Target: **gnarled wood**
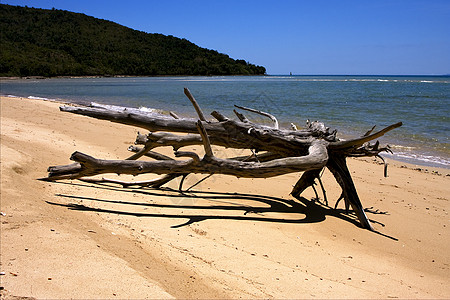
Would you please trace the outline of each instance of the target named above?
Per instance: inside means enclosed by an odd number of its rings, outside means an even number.
[[[240,109],[245,110],[258,114],[265,116],[271,119],[274,124],[272,128],[279,129],[279,123],[276,117],[270,114],[269,113],[254,109],[240,106],[236,105],[235,106],[235,107]]]
[[[372,134],[373,128],[361,137],[346,141],[339,140],[336,136],[336,130],[331,130],[322,123],[308,121],[305,129],[297,130],[296,125],[292,126],[292,130],[279,129],[277,119],[271,114],[240,106],[235,107],[263,115],[272,119],[275,124],[273,128],[252,123],[241,113],[234,111],[239,120],[233,120],[215,111],[210,114],[218,121],[208,122],[197,102],[187,88],[185,93],[196,110],[199,120],[179,118],[176,114],[171,112],[171,117],[160,115],[152,115],[125,108],[121,111],[117,109],[111,110],[106,106],[84,107],[62,106],[61,111],[73,113],[133,126],[149,130],[148,134],[138,134],[135,144],[144,145],[140,147],[131,146],[129,150],[136,153],[124,160],[101,160],[79,152],[72,153],[71,159],[76,163],[63,166],[49,167],[47,180],[78,179],[100,174],[112,173],[137,175],[145,173],[164,174],[161,178],[149,181],[125,182],[105,178],[100,181],[120,184],[125,187],[134,185],[159,187],[176,178],[181,177],[180,190],[185,177],[190,173],[207,174],[222,174],[252,178],[267,178],[295,172],[304,172],[290,194],[299,200],[302,192],[309,187],[314,188],[315,181],[319,180],[327,205],[325,190],[320,179],[321,171],[325,168],[329,169],[342,189],[339,199],[343,198],[347,209],[351,207],[363,228],[374,230],[365,213],[346,163],[346,157],[379,156],[379,152],[390,151],[389,147],[380,147],[378,142],[372,145],[369,142],[402,125],[400,121]],[[215,157],[211,145],[240,149],[250,149],[249,155],[223,159]],[[151,150],[164,146],[173,146],[175,156],[188,159],[176,160]],[[205,152],[204,158],[191,151],[180,151],[181,147],[203,145]],[[152,161],[136,160],[144,156],[156,159]],[[183,135],[173,133],[184,133]]]
[[[97,159],[81,152],[74,152],[70,159],[78,163],[65,166],[53,166],[48,169],[48,180],[73,179],[101,174],[111,173],[137,175],[147,173],[161,174],[182,173],[189,171],[189,173],[200,173],[204,174],[217,173],[239,177],[256,178],[267,178],[297,172],[302,172],[311,169],[321,168],[327,163],[328,155],[325,142],[317,141],[312,144],[309,149],[309,154],[301,157],[290,157],[275,159],[265,162],[248,162],[226,159],[222,159],[212,156],[207,155],[202,159],[198,161],[196,159],[186,160],[139,161],[131,160],[105,160]]]

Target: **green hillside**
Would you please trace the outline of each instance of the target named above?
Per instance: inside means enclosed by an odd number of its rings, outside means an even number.
[[[248,63],[243,60],[235,60],[216,51],[199,47],[185,39],[159,34],[151,34],[131,29],[109,21],[99,19],[82,14],[59,10],[48,10],[5,5],[0,5],[0,27],[1,37],[0,60],[0,76],[79,76],[98,75],[102,76],[125,75],[149,76],[156,75],[259,75],[265,73],[265,68]]]

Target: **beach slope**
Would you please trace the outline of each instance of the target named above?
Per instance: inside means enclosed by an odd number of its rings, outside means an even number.
[[[213,176],[184,194],[167,190],[125,189],[113,184],[96,185],[79,181],[48,182],[36,180],[46,176],[47,166],[70,163],[69,156],[76,150],[104,159],[123,159],[130,155],[126,148],[134,142],[137,128],[60,112],[56,102],[8,97],[1,97],[1,299],[20,297],[61,299],[227,298],[450,298],[450,264],[449,213],[450,178],[449,171],[390,162],[389,177],[383,178],[383,167],[371,160],[349,160],[349,166],[362,202],[376,232],[361,229],[354,217],[343,214],[343,202],[337,211],[311,201],[315,192],[306,190],[303,204],[288,195],[299,174],[293,174],[266,179],[239,179],[227,176]],[[331,207],[340,194],[339,187],[329,172],[324,172],[323,180]],[[203,178],[200,174],[188,177],[185,188]],[[111,175],[122,180],[139,180],[132,177]],[[214,148],[215,154],[224,155],[224,149]],[[176,181],[168,187],[178,187]]]

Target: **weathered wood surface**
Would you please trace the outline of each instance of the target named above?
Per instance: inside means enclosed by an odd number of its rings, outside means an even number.
[[[241,113],[234,111],[239,120],[233,120],[215,111],[210,114],[218,121],[207,121],[199,105],[187,88],[184,92],[193,105],[200,120],[179,118],[175,113],[171,113],[172,117],[152,115],[130,111],[125,108],[121,111],[113,110],[102,107],[85,107],[61,106],[60,111],[73,113],[146,129],[148,134],[138,134],[135,144],[144,145],[140,148],[133,146],[128,149],[135,153],[124,160],[101,160],[79,152],[72,153],[71,160],[76,162],[70,165],[49,167],[47,180],[78,179],[100,174],[112,173],[137,175],[146,173],[165,174],[161,179],[136,183],[115,182],[124,186],[136,185],[158,187],[180,176],[185,177],[190,173],[213,174],[222,174],[252,178],[267,178],[295,172],[304,172],[290,194],[297,199],[307,187],[314,187],[315,181],[319,180],[325,196],[325,191],[320,180],[320,174],[325,167],[329,169],[342,189],[341,197],[344,201],[347,210],[351,206],[363,228],[373,229],[365,213],[346,163],[346,157],[379,156],[380,152],[391,150],[387,147],[380,147],[378,142],[372,145],[369,142],[402,125],[401,121],[372,133],[375,127],[359,138],[343,141],[336,138],[336,130],[332,131],[320,122],[307,122],[306,129],[296,130],[295,125],[292,130],[280,129],[276,118],[270,114],[254,109],[237,106],[235,107],[268,117],[274,122],[273,128],[252,123]],[[246,157],[216,158],[210,145],[252,150],[252,154]],[[176,157],[186,157],[186,160],[176,160],[151,150],[163,146],[172,146]],[[203,145],[205,152],[203,158],[192,152],[178,150],[190,145]],[[136,160],[143,156],[152,157],[155,161]],[[187,136],[173,133],[188,133]]]

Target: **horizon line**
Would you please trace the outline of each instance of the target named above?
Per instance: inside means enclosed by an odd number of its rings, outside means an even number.
[[[450,73],[446,74],[296,74],[292,73],[294,74],[264,74],[267,76],[428,76],[443,77],[450,76]]]

